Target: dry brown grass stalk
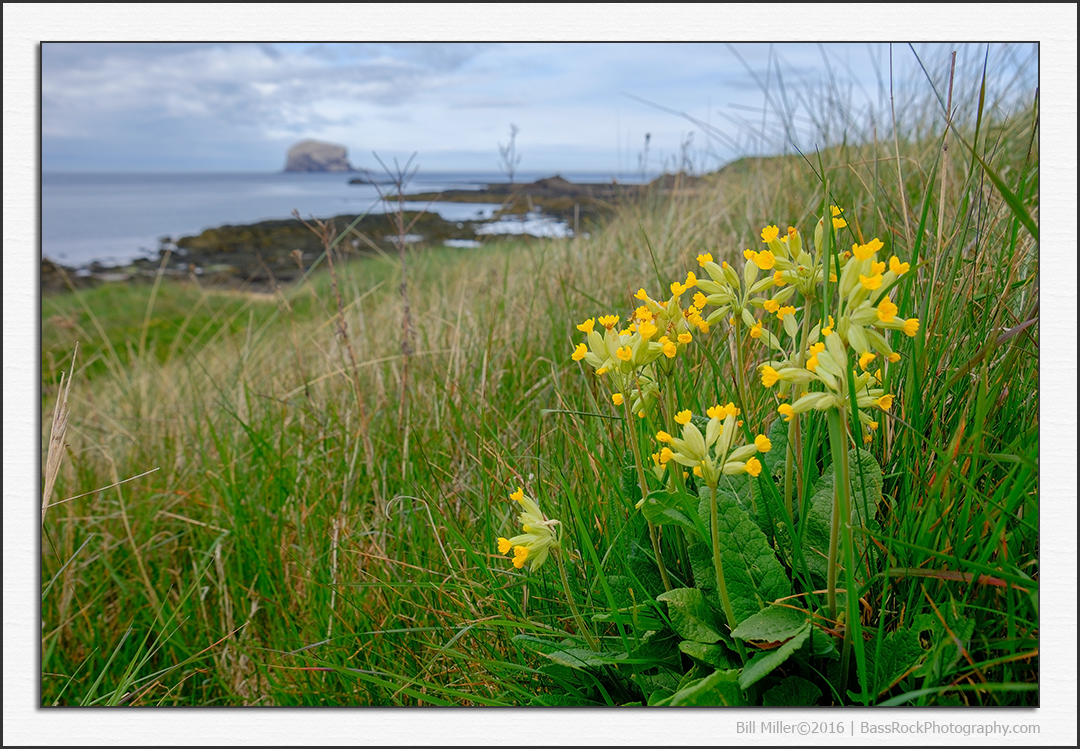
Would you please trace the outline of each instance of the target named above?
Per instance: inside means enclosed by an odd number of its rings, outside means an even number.
[[[63,457],[69,412],[68,400],[78,348],[77,342],[72,357],[71,369],[66,379],[62,374],[56,407],[53,414],[49,443],[47,453],[45,471],[45,482],[42,497],[41,523],[44,524],[46,513]]]

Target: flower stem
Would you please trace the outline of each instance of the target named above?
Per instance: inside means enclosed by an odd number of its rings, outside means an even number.
[[[794,414],[789,425],[787,460],[785,464],[785,505],[789,516],[794,517],[792,495],[796,488],[800,499],[800,513],[804,510],[801,503],[806,499],[803,483],[800,414]],[[806,297],[800,334],[796,344],[796,348],[793,359],[797,366],[804,366],[809,332],[811,297]],[[793,383],[790,395],[790,401],[793,405],[802,394],[802,385]],[[795,478],[795,485],[791,484],[793,473]]]
[[[716,484],[714,483],[710,486],[711,492],[711,537],[715,572],[720,600],[730,629],[734,631],[737,625],[726,584],[719,542],[718,502]],[[746,663],[746,654],[741,641],[736,639],[735,643],[742,662]]]
[[[574,598],[570,588],[563,560],[563,554],[561,549],[557,549],[554,554],[559,570],[564,591],[577,627],[579,631],[585,639],[589,646],[594,651],[599,651],[599,643],[586,624],[578,609]]]
[[[740,340],[739,329],[742,322],[739,316],[735,316],[735,321],[733,327],[733,338],[735,351],[736,387],[740,405],[744,412],[748,413],[750,409],[750,405],[747,400],[747,386],[745,380],[744,360],[741,342]]]
[[[648,495],[648,490],[643,463],[634,420],[630,405],[628,394],[624,394],[623,404],[625,417],[629,431],[631,444],[636,466],[641,494],[643,499]],[[659,572],[666,592],[673,589],[663,560],[656,526],[647,520],[651,543]]]
[[[845,643],[842,673],[846,674],[847,656],[849,652],[848,642],[853,617],[859,615],[856,606],[857,592],[851,584],[853,580],[854,551],[850,523],[849,473],[846,414],[840,409],[832,409],[827,413],[834,468],[834,500],[829,555],[828,580],[828,600],[831,618],[836,618],[837,545],[842,531],[848,583],[845,599],[847,620],[845,631]]]
[[[672,434],[677,433],[674,418],[677,409],[674,386],[674,373],[672,372],[665,376],[662,376],[664,413],[665,430]],[[676,544],[678,548],[679,560],[685,578],[686,571],[691,569],[687,548],[687,544],[681,528],[675,527]],[[668,486],[671,491],[686,494],[685,482],[680,468],[674,466],[667,472],[669,482]]]

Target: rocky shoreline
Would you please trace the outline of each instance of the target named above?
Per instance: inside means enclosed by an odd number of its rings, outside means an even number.
[[[199,234],[162,242],[157,258],[139,258],[124,266],[108,266],[98,263],[79,269],[65,267],[47,259],[42,260],[41,288],[44,293],[94,286],[104,283],[153,279],[160,271],[165,277],[186,278],[195,277],[201,282],[270,291],[277,286],[297,280],[324,251],[318,236],[300,220],[293,218],[242,225],[226,225],[206,230]],[[396,216],[389,214],[369,214],[358,220],[352,233],[340,241],[346,254],[370,254],[377,251],[392,252],[397,250]],[[405,211],[405,225],[409,227],[406,244],[422,240],[432,244],[441,244],[448,240],[476,240],[476,227],[487,221],[447,221],[437,214]],[[358,219],[357,214],[336,216],[331,220],[339,233]]]
[[[298,279],[324,251],[318,236],[296,218],[241,225],[226,225],[161,243],[157,258],[140,258],[125,266],[107,266],[97,263],[81,269],[67,268],[47,259],[42,259],[41,287],[43,294],[106,283],[152,279],[160,272],[167,277],[196,278],[201,282],[268,291]],[[681,186],[691,187],[702,178],[668,174],[646,185],[609,183],[572,183],[557,176],[525,184],[487,184],[483,189],[407,194],[403,198],[410,202],[492,203],[502,205],[493,218],[498,219],[529,214],[553,217],[580,231],[602,224],[619,203],[639,199],[650,188],[668,192]],[[447,221],[434,212],[405,211],[406,243],[421,242],[436,246],[451,241],[474,242],[490,220]],[[366,254],[378,251],[391,252],[398,249],[394,214],[369,214],[359,220],[350,235],[342,240],[346,252]],[[345,230],[358,216],[343,214],[332,219],[338,231]]]

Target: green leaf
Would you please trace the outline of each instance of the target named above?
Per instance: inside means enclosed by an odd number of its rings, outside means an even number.
[[[762,463],[771,473],[786,460],[789,424],[783,418],[776,418],[772,424],[767,435],[772,445],[770,451],[761,455]]]
[[[748,704],[738,683],[739,671],[735,669],[716,671],[706,677],[694,680],[669,697],[656,703],[660,705],[683,706],[744,706]]]
[[[722,638],[715,615],[708,605],[702,592],[695,588],[677,588],[657,596],[657,600],[668,603],[668,612],[673,628],[682,639],[708,644],[715,643]]]
[[[621,575],[608,575],[607,580],[608,586],[611,591],[615,604],[621,609],[629,608],[634,605],[634,599],[630,594],[629,590],[634,589],[635,594],[640,592],[635,588],[633,580],[629,577]]]
[[[636,469],[636,464],[631,462],[623,466],[620,476],[620,482],[622,493],[632,507],[641,497],[641,491],[638,481]]]
[[[687,511],[687,496],[677,492],[657,491],[651,493],[646,499],[641,508],[645,518],[655,525],[678,525],[699,536],[707,537],[707,531],[697,518],[693,517],[692,513]]]
[[[750,476],[744,472],[733,476],[721,475],[718,482],[718,493],[725,494],[738,500],[740,507],[748,512],[753,512],[755,503],[750,484]],[[705,519],[706,528],[709,520]]]
[[[546,657],[558,664],[579,670],[616,664],[627,659],[629,654],[623,652],[611,652],[599,653],[575,646],[575,640],[566,639],[557,643],[530,635],[519,634],[512,638],[514,642]]]
[[[814,485],[806,517],[802,520],[803,528],[804,554],[810,573],[824,582],[827,571],[827,559],[834,495],[835,477],[834,466],[829,466]],[[876,531],[881,527],[876,519],[877,507],[881,500],[883,475],[879,465],[871,453],[861,449],[849,451],[849,460],[851,483],[851,520],[853,527]],[[867,541],[866,534],[855,532],[856,547],[860,556],[864,553],[876,554],[876,547]],[[865,569],[865,565],[858,565],[858,571]]]
[[[594,668],[616,664],[629,657],[627,653],[599,653],[582,648],[573,647],[543,654],[554,662],[573,668],[581,670],[589,668]]]
[[[746,641],[777,642],[787,640],[793,637],[800,632],[807,622],[807,618],[805,614],[790,608],[782,606],[770,606],[744,620],[732,633],[732,636]]]
[[[768,707],[793,706],[815,706],[822,695],[821,690],[813,683],[798,676],[789,676],[781,681],[778,685],[765,692],[762,696],[763,706]]]
[[[865,644],[867,677],[870,682],[869,695],[876,697],[891,687],[894,682],[926,655],[920,645],[917,630],[904,628],[888,633],[882,639],[875,638]],[[853,699],[861,699],[861,695],[853,695]]]
[[[914,632],[929,639],[929,645],[926,663],[915,672],[916,676],[938,679],[948,674],[962,657],[962,653],[958,647],[956,641],[945,628],[936,613],[919,614],[914,618],[913,625]],[[956,609],[956,604],[952,603],[941,608],[951,631],[965,648],[974,632],[975,624],[974,620],[964,616]]]
[[[736,622],[741,622],[763,609],[773,601],[792,595],[791,583],[761,530],[736,500],[727,495],[718,493],[718,520],[720,549],[725,578]],[[712,550],[708,544],[697,544],[688,549],[697,587],[703,590],[710,602],[718,611],[722,611],[718,594]],[[699,512],[709,513],[709,489],[704,489]]]
[[[651,674],[640,672],[631,675],[631,680],[638,685],[642,692],[648,696],[647,703],[651,705],[660,700],[666,699],[677,691],[680,678],[679,674],[665,668],[659,668],[655,674]]]
[[[803,645],[810,637],[812,627],[807,621],[797,634],[778,648],[758,655],[751,659],[742,670],[739,680],[740,687],[745,690],[781,665]]]
[[[722,645],[716,644],[707,644],[686,640],[679,642],[679,650],[694,659],[717,670],[726,670],[737,668],[741,665],[736,654]]]
[[[653,598],[665,589],[654,559],[651,555],[651,549],[647,550],[636,542],[632,542],[630,550],[626,557],[626,563],[632,577],[635,581],[634,589],[638,602],[647,598]]]

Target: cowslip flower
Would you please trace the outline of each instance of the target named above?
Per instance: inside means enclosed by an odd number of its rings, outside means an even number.
[[[755,254],[752,260],[761,270],[771,270],[776,264],[776,256],[769,250],[764,250]]]
[[[898,311],[898,307],[893,303],[887,294],[881,301],[877,308],[877,317],[882,322],[891,322],[895,317]]]
[[[833,228],[838,230],[847,226],[847,222],[842,216],[842,210],[836,206],[831,206]]]
[[[524,490],[520,487],[510,495],[510,499],[517,502],[522,510],[518,516],[518,521],[522,526],[522,533],[511,538],[498,537],[497,543],[500,554],[506,554],[513,550],[513,563],[516,569],[522,569],[528,562],[530,571],[534,571],[546,561],[551,550],[559,548],[559,542],[554,529],[560,524],[558,520],[548,519],[541,511],[537,503],[532,499],[524,495]]]
[[[883,280],[883,276],[879,274],[871,276],[870,277],[860,274],[859,279],[861,285],[864,289],[873,290],[880,288]]]
[[[721,475],[736,475],[744,472],[756,477],[761,471],[761,463],[752,456],[759,451],[759,447],[766,438],[762,435],[754,443],[731,450],[731,445],[737,434],[736,421],[738,410],[732,402],[725,406],[716,405],[707,409],[710,419],[704,433],[689,419],[682,427],[681,437],[676,437],[662,432],[657,435],[657,439],[665,443],[670,452],[670,458],[680,465],[693,469],[695,475],[702,477],[708,486],[715,487]],[[668,439],[660,440],[661,434]]]

